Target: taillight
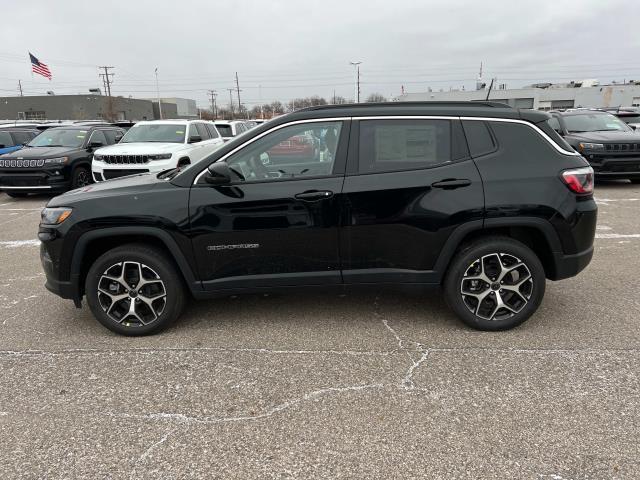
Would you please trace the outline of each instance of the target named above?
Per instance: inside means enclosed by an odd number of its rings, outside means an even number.
[[[589,194],[593,192],[594,186],[594,172],[591,166],[563,171],[561,177],[563,181],[572,192],[579,194]]]

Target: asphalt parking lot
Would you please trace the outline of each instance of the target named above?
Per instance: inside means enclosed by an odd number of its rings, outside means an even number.
[[[48,198],[12,199],[0,192],[0,478],[441,478],[632,479],[640,477],[640,215],[640,185],[606,183],[595,188],[600,209],[595,258],[587,270],[576,278],[549,284],[541,310],[523,326],[510,332],[484,333],[469,330],[455,319],[436,293],[420,296],[387,292],[346,295],[246,296],[192,304],[177,325],[162,335],[143,338],[122,338],[99,326],[86,307],[80,310],[44,290],[36,237],[39,211]]]

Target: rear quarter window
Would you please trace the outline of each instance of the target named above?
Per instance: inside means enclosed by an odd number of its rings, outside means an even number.
[[[486,122],[473,120],[471,121],[463,121],[463,126],[467,140],[471,156],[476,157],[488,154],[496,150],[497,146]]]

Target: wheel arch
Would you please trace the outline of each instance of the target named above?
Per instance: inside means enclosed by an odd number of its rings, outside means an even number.
[[[113,228],[106,228],[88,232],[81,236],[74,248],[71,264],[71,279],[78,301],[84,294],[84,284],[88,270],[95,260],[104,253],[119,246],[130,243],[135,243],[153,246],[164,252],[175,265],[180,273],[188,289],[192,292],[201,290],[201,283],[196,277],[189,262],[176,242],[169,233],[154,227],[115,227]]]
[[[554,228],[547,220],[533,217],[521,217],[519,218],[504,218],[470,222],[459,227],[451,234],[436,262],[435,268],[442,280],[455,254],[466,245],[481,238],[486,237],[500,235],[515,239],[529,247],[539,258],[544,268],[546,277],[553,280],[559,276],[556,261],[557,253],[562,252],[560,240]]]

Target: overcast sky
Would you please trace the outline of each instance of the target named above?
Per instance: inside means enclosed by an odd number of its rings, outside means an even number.
[[[250,107],[255,103],[310,95],[354,97],[354,70],[349,61],[361,61],[362,97],[378,92],[388,97],[399,94],[403,85],[407,92],[456,88],[474,88],[480,62],[484,61],[486,79],[495,76],[512,88],[540,81],[568,81],[572,79],[597,78],[601,81],[640,79],[640,3],[636,0],[437,1],[399,0],[243,0],[212,1],[113,0],[106,2],[79,0],[0,0],[0,95],[16,95],[20,78],[25,94],[63,93],[87,93],[89,88],[102,86],[97,65],[115,66],[112,94],[139,97],[155,97],[154,68],[158,68],[161,95],[195,98],[200,106],[207,106],[207,89],[218,90],[220,105],[228,102],[236,70],[239,74],[242,101]],[[28,50],[50,67],[53,75],[52,82],[30,73]]]

